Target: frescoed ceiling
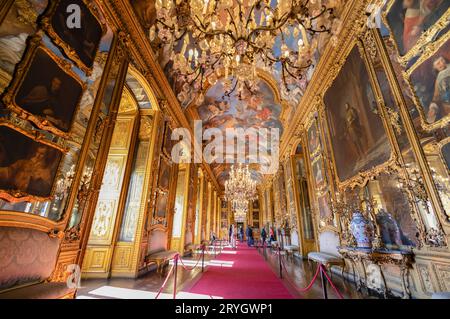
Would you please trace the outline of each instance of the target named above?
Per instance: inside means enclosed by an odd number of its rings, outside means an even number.
[[[235,95],[224,99],[223,80],[214,74],[207,74],[210,87],[204,93],[204,100],[193,92],[183,80],[174,79],[173,61],[169,58],[174,54],[158,44],[158,36],[154,41],[150,41],[151,36],[151,27],[155,24],[156,18],[155,0],[130,0],[135,12],[155,51],[156,56],[183,108],[194,108],[205,127],[218,127],[223,130],[230,127],[238,127],[247,128],[252,126],[261,127],[278,127],[282,131],[282,122],[289,123],[314,73],[315,67],[329,42],[333,42],[340,28],[340,24],[330,26],[333,30],[334,35],[327,33],[320,33],[312,37],[305,33],[291,32],[283,34],[286,44],[292,49],[297,46],[300,39],[311,47],[311,52],[309,57],[312,62],[312,67],[306,73],[303,78],[288,82],[287,88],[282,82],[281,65],[275,64],[269,67],[258,64],[258,74],[265,79],[260,81],[258,94],[253,97],[243,97],[239,100]],[[320,8],[321,4],[334,8],[334,12],[337,17],[341,16],[346,0],[317,0],[313,2]],[[222,181],[226,178],[229,165],[223,164],[216,164],[211,166],[216,172],[216,176]],[[281,44],[280,36],[274,39],[273,51],[274,55],[279,55]],[[271,0],[271,5],[275,7],[279,1]],[[192,42],[189,46],[196,46]],[[275,95],[278,99],[276,102]]]
[[[277,128],[282,130],[282,126],[279,118],[281,114],[282,110],[281,104],[275,100],[275,96],[273,91],[265,81],[259,81],[259,89],[255,95],[248,94],[246,90],[240,98],[235,91],[229,96],[225,96],[224,80],[219,80],[216,84],[208,89],[203,103],[197,107],[198,114],[203,121],[204,128],[215,127],[222,129],[231,128],[248,128],[252,127],[257,128]]]
[[[224,81],[220,80],[213,86],[208,89],[203,103],[199,106],[195,106],[195,110],[198,116],[202,121],[203,129],[218,128],[222,131],[222,135],[225,140],[234,136],[233,131],[226,129],[241,129],[246,130],[252,128],[258,130],[262,128],[269,129],[277,129],[280,137],[283,131],[283,127],[280,118],[283,108],[277,99],[272,88],[263,80],[259,81],[259,88],[256,94],[252,95],[248,93],[239,96],[237,92],[233,92],[229,97],[225,95],[226,90]],[[250,150],[249,144],[257,145],[263,154],[271,154],[270,143],[268,144],[269,150],[266,146],[266,140],[262,140],[263,136],[269,137],[262,132],[260,139],[255,141],[253,138],[246,138],[245,144],[246,148],[247,162],[251,161],[248,157]],[[213,163],[211,166],[219,182],[222,183],[228,178],[229,164],[219,163]],[[262,176],[259,171],[259,165],[255,164],[250,166],[253,176],[256,180],[260,180]],[[244,138],[244,135],[238,138]],[[226,157],[226,148],[224,148]]]

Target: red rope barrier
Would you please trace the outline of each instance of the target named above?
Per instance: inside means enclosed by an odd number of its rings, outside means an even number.
[[[164,281],[155,298],[156,299],[158,298],[165,287],[172,273],[173,272],[178,270],[174,268],[179,265],[178,264],[178,260],[180,261],[182,266],[186,271],[190,271],[196,268],[201,259],[204,254],[204,249],[205,249],[204,245],[201,246],[202,250],[202,253],[199,257],[195,265],[190,269],[185,265],[184,265],[183,261],[179,255],[180,254],[177,254],[172,258],[174,262],[171,267]],[[175,275],[174,286],[174,290],[173,294],[174,296],[174,300],[176,297],[176,289],[177,285],[176,278],[176,273]]]
[[[162,291],[165,287],[172,272],[174,270],[175,264],[173,264],[163,284],[159,290],[155,298],[156,299],[158,298]]]
[[[192,268],[188,268],[184,263],[181,257],[179,257],[179,261],[180,261],[183,268],[187,271],[191,271],[195,269],[199,263],[202,257],[202,255],[200,255],[196,262],[196,263]],[[203,255],[203,252],[202,253]]]
[[[178,267],[179,254],[176,254],[174,257],[174,282],[173,295],[173,299],[176,299],[177,287],[177,271]]]
[[[340,299],[345,299],[333,283],[331,279],[328,275],[323,264],[319,263],[315,274],[313,278],[308,286],[304,288],[298,288],[287,276],[286,278],[296,289],[302,292],[306,292],[311,289],[318,276],[318,275],[321,271],[325,276],[328,281],[335,292]],[[287,268],[285,264],[281,254],[280,253],[280,257],[282,265],[286,271],[287,273]],[[277,254],[279,253],[278,251]]]
[[[333,289],[339,297],[340,299],[344,299],[342,295],[335,286],[332,281],[329,277],[323,265],[321,264],[319,264],[319,266],[321,269],[321,270],[326,277]]]
[[[311,289],[319,274],[320,270],[320,264],[317,268],[314,276],[310,283],[304,288],[298,288],[287,276],[286,278],[291,284],[294,287],[301,292],[304,293],[310,290]],[[287,273],[287,268],[282,258],[281,257],[281,261],[283,266]]]

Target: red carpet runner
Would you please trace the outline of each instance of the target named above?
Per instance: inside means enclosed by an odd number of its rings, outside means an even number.
[[[293,297],[286,288],[281,281],[270,268],[263,258],[254,247],[248,247],[244,244],[240,244],[235,251],[229,248],[224,249],[225,252],[217,256],[213,263],[218,265],[210,265],[200,279],[188,292],[209,295],[215,297],[222,297],[226,299],[292,299]]]

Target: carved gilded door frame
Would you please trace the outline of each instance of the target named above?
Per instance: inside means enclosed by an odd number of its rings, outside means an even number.
[[[139,126],[137,104],[135,104],[133,109],[129,110],[128,103],[132,103],[133,100],[128,98],[130,93],[125,88],[120,102],[119,113],[116,118],[104,173],[102,180],[102,186],[97,201],[92,226],[86,251],[86,258],[84,261],[82,269],[84,277],[108,278],[111,274],[112,262],[119,232],[127,196],[133,161]],[[107,175],[108,168],[112,173]],[[109,180],[104,179],[109,175]]]
[[[94,169],[94,171],[99,173],[93,176],[91,182],[92,196],[91,196],[88,204],[83,213],[84,228],[81,234],[81,239],[80,252],[77,259],[77,264],[81,266],[83,264],[87,245],[93,221],[99,193],[101,186],[112,137],[113,134],[115,121],[118,114],[119,105],[123,90],[128,67],[128,60],[124,59],[124,55],[120,53],[117,57],[119,60],[114,62],[120,63],[119,70],[111,101],[112,108],[111,109],[105,124],[105,133],[102,139],[101,145],[97,155],[97,160]]]
[[[197,189],[198,193],[197,195],[196,212],[196,216],[195,225],[196,223],[194,238],[194,243],[197,244],[201,244],[203,216],[203,213],[202,215],[204,199],[203,201],[204,193],[204,176],[201,168],[199,167],[197,172],[198,176],[198,184]]]

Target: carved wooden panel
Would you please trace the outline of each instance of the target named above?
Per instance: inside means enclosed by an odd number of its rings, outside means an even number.
[[[116,248],[112,262],[114,271],[116,272],[121,269],[128,271],[131,266],[132,256],[133,252],[133,248],[132,243],[120,243]]]
[[[432,265],[434,269],[437,276],[438,280],[439,287],[441,291],[450,291],[450,268],[449,264],[439,263],[435,263],[435,261]]]
[[[133,125],[134,117],[126,117],[124,118],[118,118],[116,122],[114,131],[111,144],[111,150],[127,150],[130,144],[131,140],[131,133],[129,127]]]
[[[428,265],[422,264],[418,264],[417,267],[422,288],[424,292],[429,293],[433,292],[436,289],[434,289]]]

